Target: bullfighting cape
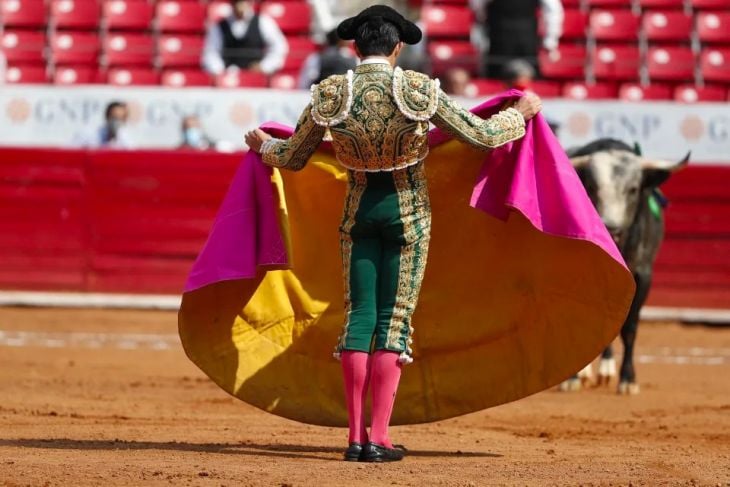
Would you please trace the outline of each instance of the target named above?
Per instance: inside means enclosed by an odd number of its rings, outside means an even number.
[[[540,114],[527,123],[525,138],[489,152],[478,152],[436,130],[429,133],[431,150],[426,162],[433,222],[428,264],[414,320],[414,364],[405,366],[393,415],[393,425],[437,421],[519,399],[557,384],[586,365],[618,334],[634,294],[634,281],[566,156]],[[250,151],[239,167],[205,244],[189,276],[179,314],[179,334],[188,357],[225,391],[250,404],[274,414],[306,423],[331,426],[348,425],[340,365],[331,355],[344,320],[344,296],[338,232],[346,186],[346,174],[325,143],[301,172],[276,171],[262,164],[260,156]],[[511,91],[476,107],[473,112],[485,118],[520,93]],[[263,128],[277,137],[288,137],[292,129],[271,123]]]

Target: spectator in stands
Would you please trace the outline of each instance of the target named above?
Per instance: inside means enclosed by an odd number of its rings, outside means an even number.
[[[540,6],[545,27],[545,34],[541,46],[551,52],[557,49],[560,36],[562,32],[564,11],[560,0],[469,0],[478,18],[484,25],[489,43],[488,53],[486,59],[486,73],[489,78],[504,78],[504,64],[514,58],[523,58],[532,64],[536,72],[540,72],[537,62],[537,52],[539,44],[537,11]]]
[[[301,69],[298,83],[299,89],[309,89],[313,83],[317,83],[331,75],[336,74],[344,74],[347,70],[352,69],[358,64],[358,59],[354,52],[350,47],[350,42],[342,40],[338,37],[335,28],[327,34],[327,43],[324,49],[307,57]]]
[[[447,94],[457,96],[467,96],[467,88],[471,80],[471,75],[466,69],[459,67],[448,69],[443,78],[443,83],[442,85],[443,89]]]
[[[206,36],[202,59],[203,69],[216,76],[227,70],[245,69],[270,74],[274,73],[283,66],[288,50],[288,43],[275,21],[267,15],[255,13],[253,0],[231,0],[233,7],[233,15],[209,26]]]
[[[74,145],[91,148],[101,148],[128,149],[133,147],[133,144],[127,133],[125,126],[129,116],[129,110],[126,103],[119,101],[113,101],[107,105],[105,112],[105,123],[95,131],[81,134],[75,137]]]
[[[215,144],[205,133],[202,127],[202,123],[197,115],[188,115],[182,118],[181,128],[182,142],[179,148],[182,149],[205,150],[213,149]]]
[[[532,64],[523,59],[513,59],[505,64],[503,71],[505,84],[506,84],[508,88],[515,88],[524,91],[529,90],[535,78],[535,70]]]

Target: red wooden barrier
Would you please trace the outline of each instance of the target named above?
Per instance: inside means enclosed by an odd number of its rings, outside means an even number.
[[[202,246],[213,218],[242,154],[176,151],[88,151],[2,148],[0,152],[0,289],[61,290],[148,293],[179,293],[195,256]],[[654,283],[649,301],[651,305],[690,307],[730,307],[730,166],[691,166],[670,179],[663,188],[671,202],[666,212],[667,235],[657,260]]]

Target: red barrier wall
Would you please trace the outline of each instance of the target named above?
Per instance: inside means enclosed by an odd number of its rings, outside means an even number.
[[[0,289],[15,289],[150,293],[179,293],[192,261],[204,242],[212,220],[242,155],[178,151],[88,151],[2,148],[0,152]],[[658,258],[650,301],[652,305],[691,307],[730,307],[730,166],[691,166],[674,176],[662,187],[671,201],[666,213],[667,235]]]

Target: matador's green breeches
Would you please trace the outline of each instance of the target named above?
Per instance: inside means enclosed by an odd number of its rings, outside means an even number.
[[[389,350],[401,353],[401,362],[411,362],[411,317],[415,309],[426,264],[431,224],[431,216],[423,162],[406,168],[390,172],[349,171],[349,183],[342,223],[340,229],[344,279],[346,316],[343,331],[336,348],[337,353],[346,350],[369,352],[373,350]]]

